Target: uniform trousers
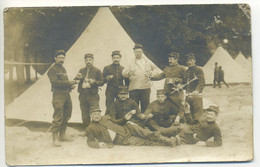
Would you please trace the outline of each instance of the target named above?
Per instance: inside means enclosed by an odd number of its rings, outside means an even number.
[[[141,103],[141,112],[144,113],[148,106],[150,102],[150,97],[151,89],[149,88],[147,89],[139,89],[131,90],[129,93],[130,98],[134,100],[137,103],[138,107]]]
[[[69,92],[53,92],[53,98],[52,103],[54,110],[52,125],[51,131],[55,133],[62,132],[62,131],[65,132],[67,125],[68,122],[71,117],[72,109],[72,104],[70,94]]]
[[[90,110],[91,106],[99,106],[99,101],[100,97],[99,97],[98,93],[94,94],[86,92],[81,92],[79,96],[80,105],[82,118],[84,128],[86,128],[89,124],[91,120],[90,115]]]

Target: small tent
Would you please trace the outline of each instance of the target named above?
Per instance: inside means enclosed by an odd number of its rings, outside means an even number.
[[[250,63],[244,56],[241,51],[240,51],[236,58],[234,59],[241,67],[242,65],[242,68],[250,72],[252,71],[251,68],[252,68]]]
[[[218,64],[218,66],[222,66],[222,68],[224,71],[224,77],[226,82],[229,83],[249,83],[252,81],[251,74],[251,73],[244,69],[237,63],[234,60],[226,50],[220,45],[215,51],[211,58],[208,61],[204,66],[203,68],[205,76],[206,84],[213,84],[214,77],[214,73],[215,63],[216,61]]]
[[[77,40],[66,53],[66,57],[64,65],[67,71],[69,78],[73,79],[81,68],[85,66],[84,59],[84,54],[89,53],[94,53],[94,66],[98,67],[102,72],[104,67],[112,63],[111,56],[112,51],[117,50],[121,51],[122,57],[121,63],[124,67],[130,59],[134,58],[133,49],[134,43],[117,20],[108,7],[101,7],[96,14],[88,26]],[[10,104],[5,109],[6,118],[12,118],[33,121],[44,121],[51,122],[53,112],[51,86],[47,74],[44,74],[39,80]],[[81,122],[81,111],[79,105],[78,94],[75,88],[71,93],[73,108],[71,122]],[[156,89],[162,89],[164,81],[160,81],[152,82],[151,100],[155,100]],[[100,98],[100,107],[103,112],[105,111],[105,86],[103,86],[99,92]]]

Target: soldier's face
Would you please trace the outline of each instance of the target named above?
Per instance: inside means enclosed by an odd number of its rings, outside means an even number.
[[[101,119],[101,112],[93,112],[91,115],[92,121],[99,122]]]
[[[120,55],[114,55],[112,58],[113,63],[115,64],[119,64],[121,59]]]
[[[195,66],[196,60],[194,59],[188,59],[186,62],[188,67],[191,67]]]
[[[167,97],[165,94],[158,94],[157,97],[158,102],[160,103],[164,103]]]
[[[178,59],[177,58],[169,57],[168,59],[169,65],[176,65],[178,61]]]
[[[88,66],[92,66],[94,61],[94,59],[89,57],[85,58],[85,64]]]
[[[207,122],[215,122],[216,118],[216,113],[213,111],[207,111],[207,117],[206,118]]]
[[[65,57],[63,54],[59,54],[61,55],[57,55],[55,58],[55,62],[58,64],[62,64],[61,65],[64,63]]]
[[[123,101],[127,99],[128,97],[128,93],[119,93],[118,95],[119,99]]]
[[[134,49],[135,58],[137,59],[141,59],[142,58],[143,50],[140,48],[136,48],[138,49]]]

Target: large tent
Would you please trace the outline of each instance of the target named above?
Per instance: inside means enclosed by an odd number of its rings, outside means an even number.
[[[121,63],[124,67],[130,59],[134,58],[133,51],[134,43],[114,16],[108,7],[100,7],[92,21],[77,40],[67,52],[64,67],[66,68],[69,78],[73,79],[81,68],[85,66],[84,59],[84,54],[89,53],[94,53],[94,66],[98,67],[101,71],[105,66],[112,63],[111,56],[112,51],[116,50],[120,50],[122,57]],[[53,109],[51,99],[52,101],[52,96],[50,84],[47,74],[44,74],[38,81],[16,99],[11,104],[6,107],[5,113],[7,118],[21,119],[31,121],[45,121],[50,122],[52,119]],[[77,89],[74,89],[71,93],[73,108],[71,122],[81,122],[81,113],[79,105]],[[155,100],[156,89],[162,89],[164,81],[160,81],[152,82],[151,100]],[[105,112],[105,86],[103,86],[99,92],[100,96],[100,108]],[[161,71],[159,67],[157,71]]]
[[[220,67],[221,65],[224,72],[224,77],[226,82],[229,83],[251,83],[252,79],[251,74],[250,72],[244,69],[237,63],[234,60],[226,50],[220,45],[215,51],[211,58],[208,61],[203,68],[205,76],[206,84],[213,84],[215,63],[216,61]]]
[[[234,59],[237,63],[243,67],[243,69],[244,69],[250,72],[253,70],[251,70],[252,66],[251,68],[251,63],[245,58],[241,51],[240,51],[236,58]]]

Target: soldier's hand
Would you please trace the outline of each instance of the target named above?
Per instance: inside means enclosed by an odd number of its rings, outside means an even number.
[[[129,112],[133,115],[136,114],[136,110],[132,110]]]
[[[76,86],[75,84],[71,86],[72,91]]]
[[[181,117],[177,116],[174,122],[174,125],[178,126],[179,124],[180,126],[180,118]]]
[[[84,76],[80,73],[79,72],[76,76],[77,78],[82,79],[83,77]]]
[[[190,105],[186,102],[185,101],[184,106],[185,111],[183,111],[187,114],[190,113]]]
[[[76,84],[76,81],[74,79],[73,81],[69,81],[69,84],[72,86]]]
[[[150,119],[153,117],[153,113],[152,115],[151,113],[147,115],[147,118]]]
[[[99,142],[99,147],[102,148],[106,148],[107,147],[105,143],[103,142]]]
[[[131,112],[128,112],[125,116],[126,121],[127,120],[129,120],[133,117],[132,116]]]
[[[95,79],[90,78],[89,81],[89,82],[91,85],[95,83]]]
[[[139,117],[140,119],[145,120],[146,120],[146,115],[144,114],[140,114]]]
[[[194,96],[199,95],[199,91],[196,90],[192,92],[192,95],[196,95]]]
[[[112,75],[108,75],[107,77],[106,75],[106,80],[108,80],[108,81],[112,79],[113,79],[114,76]]]

